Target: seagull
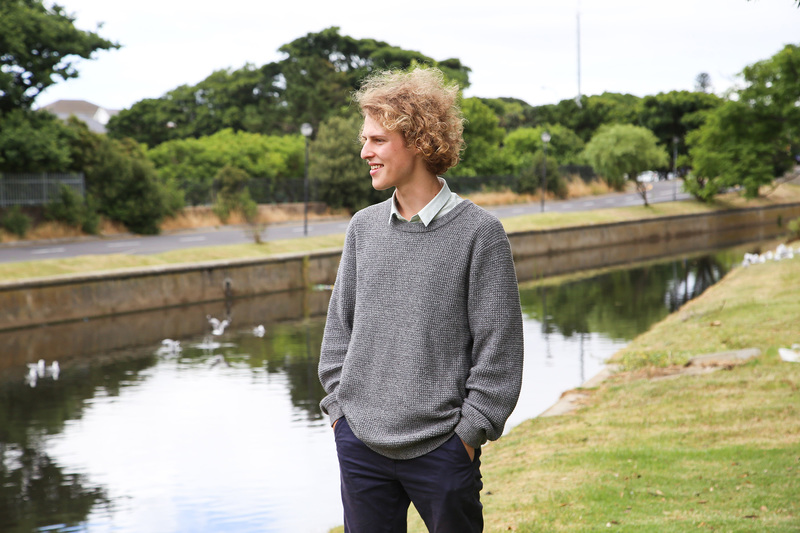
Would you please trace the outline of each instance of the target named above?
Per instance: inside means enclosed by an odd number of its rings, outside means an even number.
[[[29,369],[29,373],[36,373],[38,377],[45,377],[46,368],[45,359],[39,359],[37,363],[33,364],[30,363],[27,365]]]
[[[229,319],[225,319],[221,321],[218,319],[207,314],[207,318],[212,328],[212,334],[218,336],[223,334],[225,329],[230,323]]]
[[[263,325],[259,325],[253,329],[253,335],[257,337],[263,337],[265,333],[265,329]]]
[[[25,378],[25,382],[32,388],[36,387],[38,378],[38,374],[37,372],[36,365],[28,365],[29,369],[28,373]]]
[[[60,366],[58,362],[59,361],[53,361],[50,366],[47,372],[53,379],[54,381],[58,380],[60,373]]]
[[[785,348],[779,348],[778,350],[780,357],[783,361],[790,362],[800,362],[800,344],[793,344],[791,349]]]
[[[179,340],[175,340],[167,338],[167,339],[162,340],[162,344],[157,351],[157,354],[162,355],[176,355],[182,351]]]

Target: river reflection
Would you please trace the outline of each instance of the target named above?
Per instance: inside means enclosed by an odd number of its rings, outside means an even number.
[[[317,406],[324,394],[315,374],[325,317],[279,321],[274,306],[249,314],[238,309],[259,310],[258,302],[236,302],[230,307],[197,306],[181,310],[187,317],[173,322],[201,324],[197,329],[182,329],[180,353],[159,353],[160,342],[97,353],[91,346],[71,345],[69,336],[63,337],[65,355],[58,380],[43,377],[33,388],[25,382],[26,366],[17,363],[0,375],[0,531],[19,533],[35,531],[136,532],[323,532],[342,522],[338,491],[338,471],[332,434]],[[556,401],[563,391],[574,388],[598,372],[606,359],[629,340],[718,280],[741,256],[741,250],[623,269],[554,285],[522,285],[526,357],[521,398],[507,428],[541,413]],[[203,330],[207,312],[232,315],[232,323],[222,335],[212,339],[221,345],[209,349],[209,332]],[[252,332],[258,323],[266,326],[263,338]],[[145,324],[147,316],[130,317],[130,323]],[[24,353],[26,361],[48,355]],[[5,353],[12,362],[23,356],[18,353]],[[154,314],[152,320],[164,324],[162,316]]]

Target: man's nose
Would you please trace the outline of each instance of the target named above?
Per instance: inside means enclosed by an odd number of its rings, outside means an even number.
[[[362,147],[361,151],[360,156],[363,159],[368,159],[374,155],[373,152],[367,143],[365,143]]]

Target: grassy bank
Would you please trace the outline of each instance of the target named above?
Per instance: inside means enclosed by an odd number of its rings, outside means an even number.
[[[751,532],[799,531],[800,521],[800,364],[783,362],[776,354],[777,348],[800,340],[800,258],[736,269],[714,287],[641,336],[618,354],[620,361],[633,356],[636,369],[618,374],[593,391],[585,405],[572,415],[532,419],[516,427],[504,438],[485,447],[483,461],[486,532],[572,532],[608,530],[674,532],[697,531]],[[761,347],[763,355],[750,362],[703,375],[661,377],[665,346],[680,346],[684,356],[743,347]],[[426,531],[412,511],[413,531]]]
[[[14,263],[0,264],[0,280],[8,281],[89,272],[182,263],[193,263],[213,260],[261,257],[294,252],[303,252],[343,246],[344,234],[327,236],[302,238],[249,244],[183,249],[160,254],[148,255],[119,254],[96,256],[87,256],[65,259],[51,259]],[[738,207],[751,207],[783,203],[800,202],[800,185],[785,184],[765,192],[763,198],[747,201],[735,194],[723,195],[713,204],[705,204],[692,200],[655,204],[648,207],[636,206],[567,213],[549,213],[525,215],[507,218],[502,221],[507,232],[513,232],[654,218],[707,212]],[[498,203],[494,197],[476,197],[475,201],[486,205]]]

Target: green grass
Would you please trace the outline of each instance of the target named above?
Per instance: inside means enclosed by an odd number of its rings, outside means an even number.
[[[800,366],[781,362],[773,350],[755,362],[707,375],[664,380],[626,380],[622,376],[595,390],[590,405],[569,416],[529,420],[516,428],[506,437],[486,447],[484,458],[485,503],[487,531],[599,531],[610,527],[622,531],[796,531],[800,523],[800,501],[796,500],[800,477]]]

